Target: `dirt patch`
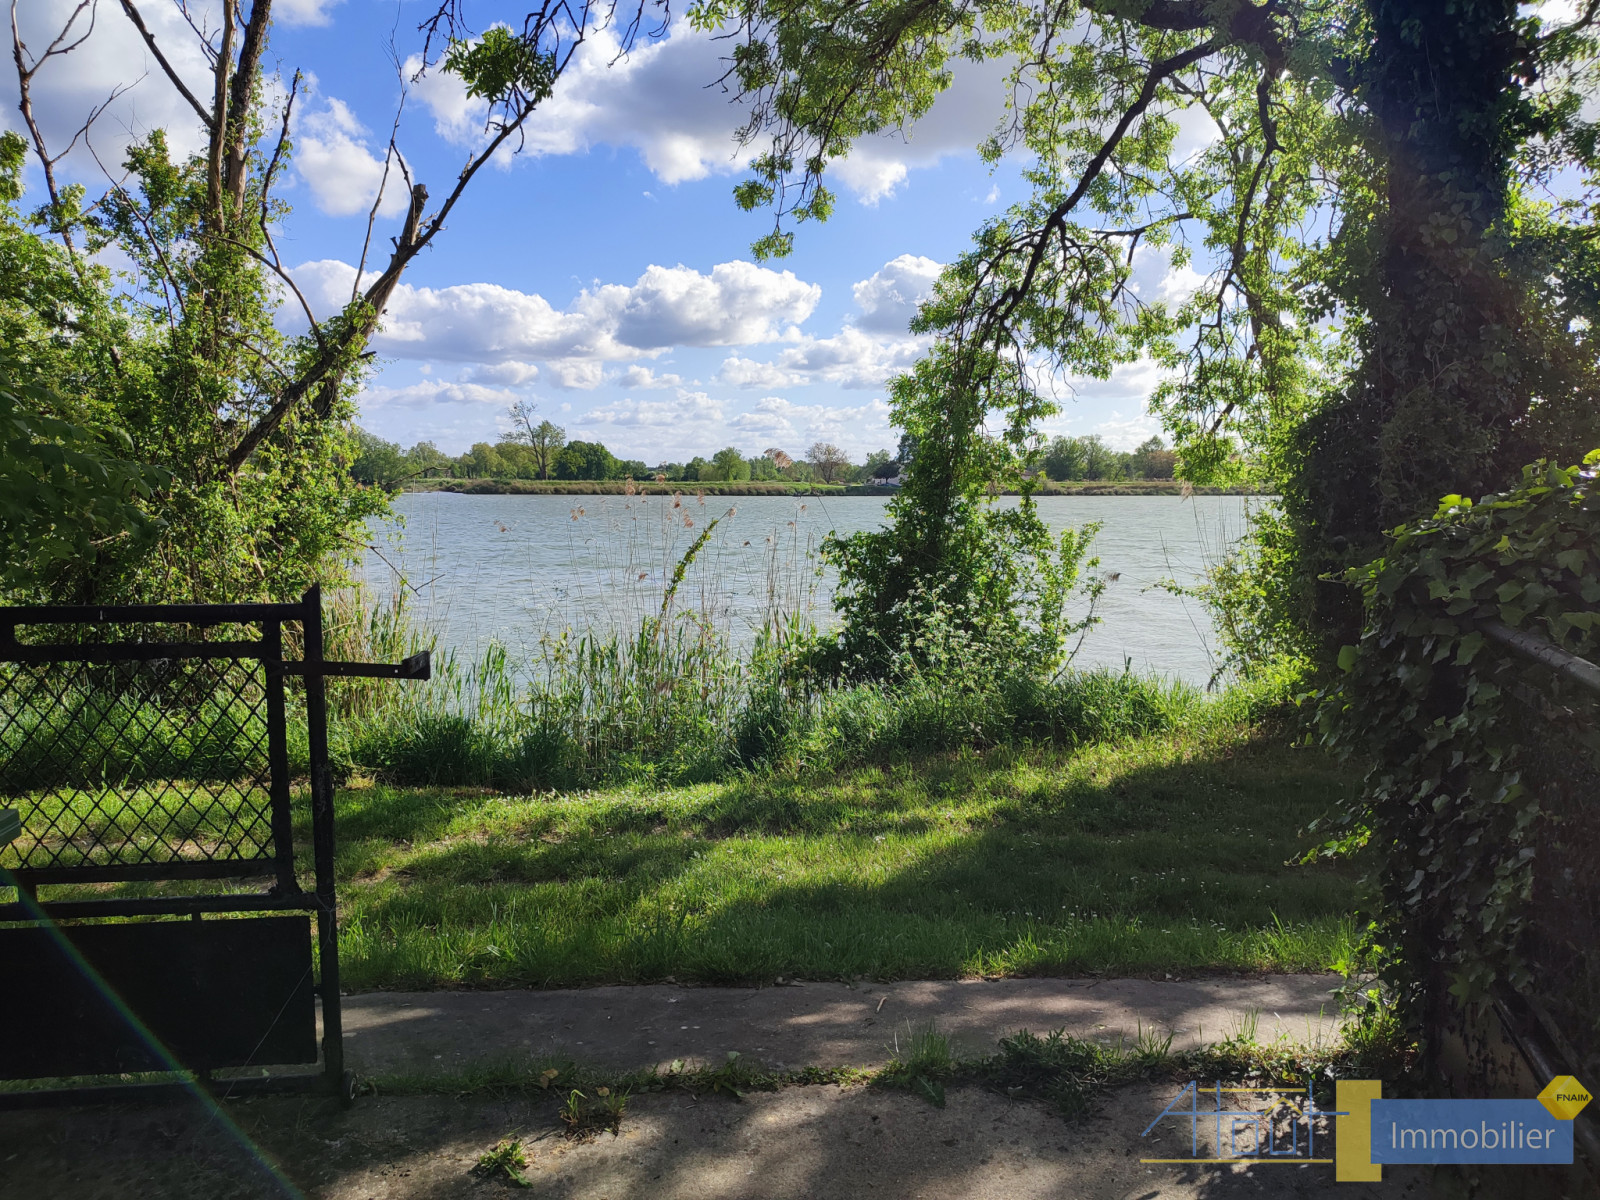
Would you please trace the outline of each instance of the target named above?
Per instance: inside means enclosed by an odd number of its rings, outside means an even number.
[[[576,1143],[563,1136],[559,1098],[367,1097],[347,1111],[320,1099],[274,1098],[227,1104],[220,1120],[195,1106],[140,1109],[83,1109],[0,1114],[0,1192],[33,1200],[125,1200],[130,1196],[183,1200],[252,1200],[303,1195],[321,1200],[443,1200],[518,1195],[576,1200],[839,1200],[867,1196],[902,1200],[1102,1200],[1270,1198],[1322,1195],[1333,1186],[1332,1167],[1323,1165],[1195,1166],[1147,1165],[1138,1160],[1173,1153],[1171,1134],[1160,1144],[1139,1136],[1174,1091],[1166,1084],[1127,1087],[1111,1095],[1095,1117],[1075,1126],[1042,1108],[971,1087],[952,1088],[942,1109],[907,1094],[859,1087],[795,1087],[735,1100],[665,1092],[631,1097],[619,1132]],[[473,1173],[479,1159],[508,1137],[521,1143],[528,1189]],[[1420,1170],[1390,1170],[1382,1185],[1339,1185],[1339,1196],[1356,1200],[1427,1195]]]

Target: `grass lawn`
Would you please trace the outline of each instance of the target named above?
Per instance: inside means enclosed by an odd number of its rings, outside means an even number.
[[[1212,729],[1068,751],[997,749],[809,777],[765,774],[694,787],[517,797],[464,789],[351,787],[338,799],[344,980],[352,988],[518,985],[552,986],[665,980],[731,983],[807,979],[1327,969],[1351,951],[1357,890],[1348,870],[1286,865],[1306,844],[1300,830],[1354,783],[1318,752],[1238,730]]]

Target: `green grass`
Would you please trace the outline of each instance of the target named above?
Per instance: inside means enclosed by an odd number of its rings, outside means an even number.
[[[1320,970],[1353,956],[1358,893],[1348,864],[1287,865],[1309,846],[1300,831],[1356,783],[1319,752],[1240,725],[1215,720],[1081,747],[1008,745],[934,755],[898,753],[855,766],[751,771],[713,783],[519,795],[478,788],[355,786],[340,790],[337,801],[343,980],[348,987],[566,986],[648,982],[761,983],[784,977],[823,979]],[[96,886],[95,895],[214,890],[216,883]],[[303,793],[296,799],[303,864],[309,869],[309,821]],[[53,886],[46,894],[63,898],[86,890]]]
[[[1076,751],[1005,749],[863,767],[819,777],[765,774],[691,787],[518,797],[466,790],[371,787],[340,793],[343,979],[352,987],[556,986],[665,980],[729,983],[799,978],[929,978],[979,975],[1324,970],[1353,951],[1356,890],[1349,872],[1332,866],[1286,867],[1306,845],[1298,832],[1350,784],[1319,754],[1233,731],[1169,734]]]

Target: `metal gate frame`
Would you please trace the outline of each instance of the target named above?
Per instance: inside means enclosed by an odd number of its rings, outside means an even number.
[[[189,1093],[196,1085],[230,1094],[325,1089],[348,1100],[353,1094],[353,1075],[344,1068],[339,981],[337,901],[334,872],[334,786],[329,762],[325,681],[328,676],[428,680],[432,673],[428,650],[392,665],[324,660],[321,587],[314,586],[296,603],[0,607],[0,664],[97,663],[153,663],[176,660],[223,659],[259,663],[264,676],[272,853],[251,858],[221,856],[146,864],[90,864],[0,868],[0,887],[15,887],[18,900],[0,904],[0,922],[52,929],[58,921],[101,918],[186,917],[198,922],[207,914],[305,912],[316,917],[320,967],[313,991],[322,1000],[322,1070],[213,1080],[203,1070],[191,1081],[68,1087],[0,1092],[0,1109]],[[297,876],[293,838],[285,679],[303,676],[308,739],[314,891],[303,890]],[[164,642],[135,640],[61,643],[18,642],[18,626],[108,626],[145,624],[208,627],[239,625],[259,627],[260,640]],[[266,892],[59,900],[39,899],[38,887],[49,884],[258,877],[271,876],[274,882]],[[284,659],[283,625],[301,623],[304,646],[302,661]]]

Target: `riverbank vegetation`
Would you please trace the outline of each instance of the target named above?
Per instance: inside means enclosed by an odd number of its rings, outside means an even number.
[[[832,485],[819,483],[765,482],[636,483],[630,480],[583,481],[442,478],[407,480],[402,489],[407,492],[441,492],[466,495],[649,495],[698,494],[713,496],[778,496],[831,495],[888,497],[892,489],[877,481],[868,484]],[[1192,495],[1261,495],[1263,489],[1253,484],[1215,485],[1194,485],[1170,478],[1113,481],[1041,482],[1031,489],[1032,496],[1167,496],[1180,498]],[[998,489],[996,495],[1021,495],[1021,488]]]
[[[529,492],[578,490],[578,484],[609,484],[620,490],[626,482],[715,487],[724,494],[769,494],[766,489],[898,486],[915,453],[914,439],[902,439],[895,456],[880,449],[857,464],[839,447],[820,441],[798,459],[775,447],[749,457],[733,446],[683,463],[663,462],[655,465],[619,458],[599,442],[567,441],[565,430],[547,421],[533,424],[531,405],[514,406],[513,432],[496,444],[479,443],[466,453],[450,457],[428,441],[404,449],[356,426],[352,432],[359,450],[349,470],[356,482],[388,489]],[[1097,434],[1074,438],[1062,435],[1033,447],[1024,458],[1024,470],[1042,491],[1061,484],[1128,484],[1181,487],[1174,475],[1176,456],[1157,435],[1131,451],[1113,451]]]

